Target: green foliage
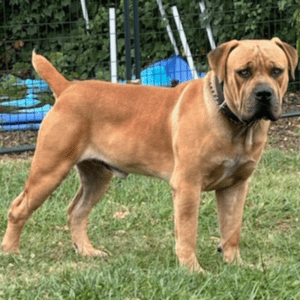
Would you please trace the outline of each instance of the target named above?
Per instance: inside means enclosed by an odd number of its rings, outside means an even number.
[[[26,96],[27,90],[26,86],[17,86],[15,85],[18,79],[18,78],[12,75],[11,74],[8,78],[8,79],[5,77],[1,79],[0,80],[0,97],[3,97],[2,103],[3,101],[7,101],[9,99],[20,99]]]
[[[252,0],[228,1],[216,0],[218,1],[209,2],[208,6],[211,10],[210,16],[212,20],[212,24],[214,35],[218,37],[219,43],[232,39],[242,39],[251,38],[249,39],[271,38],[275,36],[281,38],[290,43],[295,43],[296,29],[288,26],[288,20],[292,18],[294,5],[292,2],[287,3],[284,11],[279,10],[282,1],[266,0],[268,1],[259,1],[253,2]]]
[[[13,76],[9,76],[7,80],[6,78],[4,81],[4,79],[0,81],[1,88],[6,89],[8,89],[15,85],[18,79],[17,77],[16,79],[16,77],[12,75]]]
[[[80,1],[62,0],[48,0],[46,6],[44,1],[38,0],[2,0],[0,7],[0,14],[5,16],[0,22],[0,30],[4,30],[0,42],[0,70],[12,70],[16,62],[30,63],[32,49],[36,48],[37,52],[44,54],[55,64],[57,68],[70,78],[97,78],[109,80],[110,76],[109,56],[110,57],[108,1],[87,1],[87,6],[90,22],[88,32],[81,11]],[[297,26],[290,26],[289,21],[295,12],[295,3],[291,0],[269,0],[261,2],[254,2],[250,0],[230,1],[217,0],[213,1],[206,1],[207,11],[207,21],[202,20],[198,1],[178,0],[176,2],[194,60],[197,69],[204,72],[207,68],[206,54],[210,49],[205,29],[207,22],[211,24],[217,44],[235,38],[269,38],[277,36],[290,43],[295,43],[297,35]],[[141,61],[142,67],[158,60],[166,58],[174,53],[165,28],[166,23],[162,20],[157,4],[155,0],[139,1]],[[125,51],[124,28],[123,1],[118,1],[116,6],[117,22],[118,74],[121,79],[125,74]],[[174,1],[164,0],[164,4],[167,16],[179,47],[183,52],[171,11]],[[132,66],[134,74],[133,12],[132,1],[129,1],[130,7],[130,27],[132,50]],[[21,41],[21,46],[14,42]]]
[[[292,5],[293,5],[293,13],[292,17],[289,21],[290,25],[296,30],[296,38],[295,38],[297,50],[298,50],[298,54],[300,57],[300,5],[298,1],[296,6],[293,0],[282,0],[280,3],[280,9],[281,11],[286,10],[286,8]],[[300,60],[299,62],[299,69],[300,67]]]

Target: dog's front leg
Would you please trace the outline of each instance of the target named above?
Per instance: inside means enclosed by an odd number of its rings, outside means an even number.
[[[175,220],[176,253],[181,265],[186,266],[192,271],[203,271],[198,262],[196,256],[196,238],[197,234],[198,212],[200,197],[200,185],[190,181],[183,176],[179,176],[175,174],[172,178],[171,183],[173,191],[173,197]]]
[[[219,251],[223,252],[224,256],[224,260],[227,262],[232,262],[236,258],[240,261],[240,256],[238,246],[239,242],[242,219],[244,204],[246,197],[248,186],[248,179],[233,186],[221,190],[217,190],[216,193],[217,201],[218,205],[219,223],[221,234],[221,244],[219,247]]]

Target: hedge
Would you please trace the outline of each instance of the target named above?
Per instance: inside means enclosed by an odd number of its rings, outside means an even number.
[[[109,35],[108,8],[111,1],[86,1],[90,22],[90,30],[86,30],[79,0],[47,0],[47,6],[43,0],[0,0],[0,15],[4,16],[0,21],[0,74],[9,72],[23,75],[30,72],[30,59],[33,48],[45,55],[66,75],[71,78],[96,78],[109,80]],[[276,0],[255,1],[249,0],[233,1],[215,0],[206,2],[208,21],[212,26],[215,39],[218,44],[231,39],[254,38],[269,38],[276,36],[290,43],[295,44],[297,39],[297,29],[291,22],[295,7],[294,1]],[[161,59],[169,57],[174,51],[167,34],[164,22],[161,17],[155,0],[139,1],[141,59],[142,67]],[[198,1],[178,0],[176,2],[197,69],[204,72],[207,67],[206,55],[210,50],[204,23],[201,17]],[[125,54],[124,31],[123,0],[116,2],[117,16],[117,22],[118,74],[120,78],[125,77]],[[178,46],[180,41],[172,16],[171,7],[175,2],[170,0],[162,0]],[[133,14],[132,1],[130,1],[131,35],[133,39]],[[134,55],[134,45],[132,39],[132,58]],[[134,58],[132,67],[134,73]]]

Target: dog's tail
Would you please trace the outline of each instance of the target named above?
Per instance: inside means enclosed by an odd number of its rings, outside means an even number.
[[[66,79],[46,58],[41,55],[36,54],[35,50],[33,50],[32,57],[32,62],[33,66],[36,71],[49,85],[51,89],[57,98],[71,83],[71,82]]]

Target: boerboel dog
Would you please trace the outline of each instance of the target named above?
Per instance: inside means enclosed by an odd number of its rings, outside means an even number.
[[[94,249],[87,235],[87,218],[92,208],[103,196],[113,175],[125,178],[130,172],[167,179],[172,187],[175,220],[176,253],[180,263],[192,270],[202,270],[196,258],[196,238],[200,192],[215,190],[217,199],[221,240],[219,250],[223,253],[225,261],[231,262],[240,255],[238,248],[244,203],[250,176],[254,170],[264,149],[270,122],[278,119],[281,115],[282,99],[288,87],[289,76],[293,78],[298,59],[297,51],[276,37],[271,40],[235,40],[222,44],[208,54],[210,70],[204,79],[198,79],[170,88],[117,84],[96,80],[69,82],[43,56],[33,53],[32,61],[35,69],[50,86],[56,98],[55,104],[42,123],[28,179],[22,192],[13,202],[8,214],[8,226],[2,243],[3,251],[17,252],[22,228],[29,217],[61,183],[73,166],[77,166],[82,186],[68,208],[68,220],[75,248],[83,255],[105,256],[104,252]]]

